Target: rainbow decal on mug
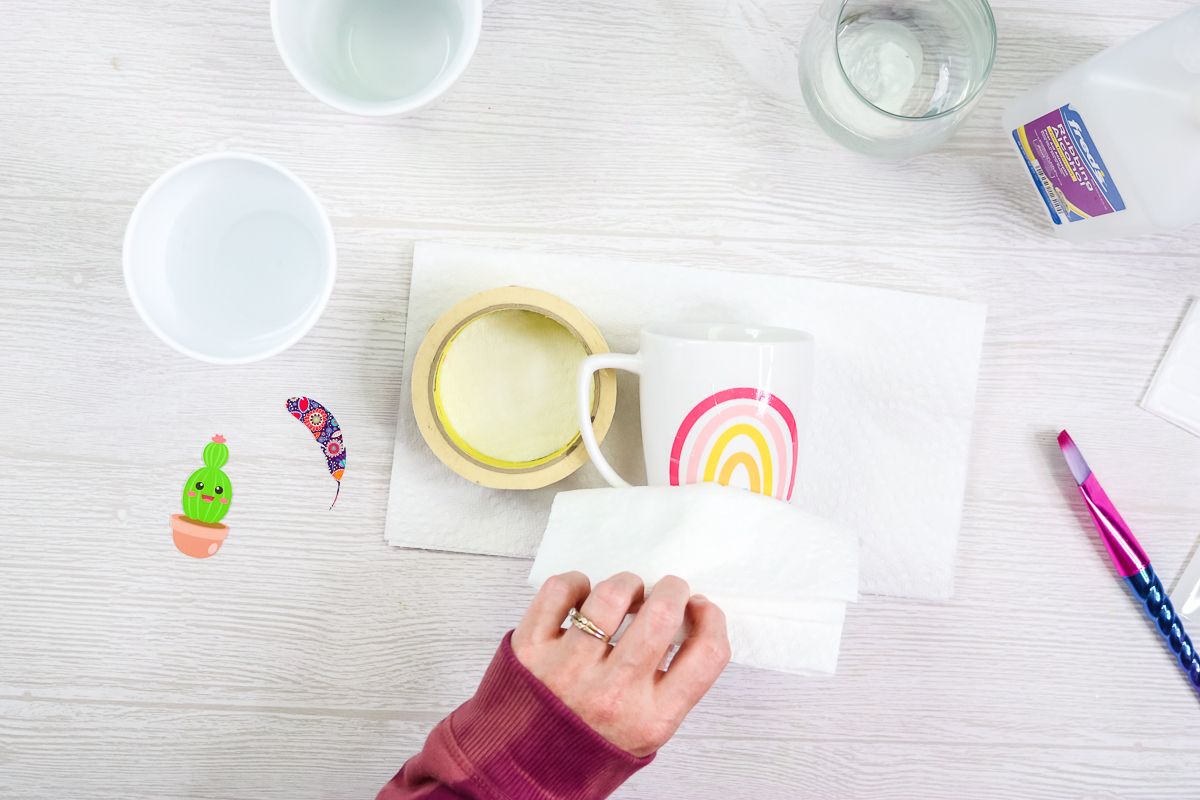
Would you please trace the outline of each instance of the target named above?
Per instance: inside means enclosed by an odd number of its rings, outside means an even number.
[[[715,393],[695,406],[684,419],[673,442],[669,470],[670,485],[717,481],[720,485],[728,485],[743,469],[750,491],[783,500],[791,500],[798,464],[798,434],[794,416],[786,404],[776,396],[753,388],[732,388]]]

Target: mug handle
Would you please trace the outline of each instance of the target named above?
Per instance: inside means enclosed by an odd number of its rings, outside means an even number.
[[[607,462],[600,450],[593,427],[590,392],[593,384],[593,374],[598,370],[611,368],[620,369],[639,375],[642,361],[640,354],[601,353],[586,357],[581,363],[577,375],[577,405],[581,436],[590,457],[601,474],[613,488],[626,488],[632,486],[620,477]]]

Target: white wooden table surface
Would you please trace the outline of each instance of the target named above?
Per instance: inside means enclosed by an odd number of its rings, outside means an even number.
[[[421,744],[432,725],[470,694],[502,633],[516,622],[529,598],[526,561],[389,549],[381,538],[400,385],[408,277],[416,239],[613,256],[707,268],[799,274],[990,303],[954,600],[942,605],[869,597],[849,611],[838,676],[811,680],[732,666],[650,768],[617,793],[622,798],[1079,798],[1200,796],[1200,705],[1117,580],[1075,496],[1052,436],[1067,425],[1170,584],[1200,537],[1200,440],[1135,407],[1191,295],[1200,293],[1200,231],[1074,248],[1053,239],[1023,168],[999,127],[1000,108],[1019,91],[1188,7],[1184,0],[996,0],[1000,52],[987,94],[959,135],[940,151],[904,164],[880,164],[840,150],[819,131],[799,99],[792,49],[817,0],[502,0],[488,10],[477,58],[448,102],[411,120],[363,119],[332,111],[311,97],[289,76],[273,46],[266,0],[5,1],[0,26],[0,798],[369,798]],[[134,314],[121,279],[121,236],[134,203],[156,175],[189,156],[228,148],[260,153],[293,169],[324,199],[339,242],[339,280],[323,318],[298,346],[261,364],[225,369],[185,359],[157,340]],[[203,444],[216,431],[228,436],[237,495],[226,549],[202,563],[176,553],[166,525]],[[326,402],[344,426],[350,461],[337,509],[325,510],[334,488],[314,443],[282,407],[298,392]]]

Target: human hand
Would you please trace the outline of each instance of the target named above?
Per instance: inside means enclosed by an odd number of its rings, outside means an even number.
[[[671,575],[659,581],[645,598],[643,580],[629,572],[621,573],[592,587],[587,577],[578,571],[547,578],[512,635],[511,644],[517,659],[588,725],[617,747],[639,757],[655,752],[670,739],[688,713],[715,681],[731,658],[723,611],[699,594],[689,598],[688,583]],[[638,613],[616,645],[610,645],[572,625],[563,631],[561,626],[572,607],[607,634],[615,632],[628,613]],[[692,622],[692,631],[665,672],[657,669],[686,616]]]

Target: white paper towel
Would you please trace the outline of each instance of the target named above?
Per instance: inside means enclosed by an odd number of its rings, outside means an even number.
[[[716,603],[725,613],[732,662],[751,666],[800,675],[836,674],[846,603],[839,601],[806,601],[795,618],[759,615],[733,609],[737,606],[726,598]],[[671,657],[690,631],[681,629],[673,642]],[[629,615],[612,640],[617,642],[634,615]]]
[[[732,662],[751,666],[801,675],[835,674],[847,603],[839,601],[806,601],[795,618],[759,615],[736,609],[736,604],[725,598],[718,605],[725,613]],[[674,638],[671,655],[690,633],[687,624]],[[628,615],[613,638],[614,644],[636,615]]]
[[[1200,437],[1200,302],[1193,301],[1161,362],[1141,403],[1142,408]]]
[[[489,490],[462,479],[440,463],[424,442],[414,422],[408,393],[414,357],[427,330],[440,315],[468,295],[498,286],[519,285],[551,292],[577,307],[598,326],[614,352],[635,352],[640,328],[657,322],[726,322],[799,328],[816,338],[814,396],[807,441],[793,499],[801,507],[852,528],[860,536],[862,592],[944,600],[952,593],[954,556],[961,513],[976,382],[986,311],[986,306],[935,297],[800,278],[715,271],[566,256],[417,243],[415,251],[408,312],[403,383],[385,536],[392,545],[524,557],[534,556],[556,492],[605,485],[590,463],[561,483],[525,492]],[[618,372],[618,409],[603,449],[616,469],[635,482],[644,481],[636,378]]]
[[[575,570],[585,573],[594,584],[620,571],[639,574],[649,589],[668,573],[685,579],[693,593],[704,594],[726,613],[733,662],[789,672],[835,672],[846,603],[857,599],[858,541],[852,532],[781,501],[711,483],[681,487],[643,487],[562,492],[555,497],[546,530],[528,581],[538,588],[549,576]]]
[[[777,605],[814,599],[853,601],[858,599],[858,541],[852,532],[782,501],[712,483],[680,487],[643,487],[573,491],[558,493],[529,580],[538,587],[551,575],[578,569],[597,581],[624,570],[636,573],[650,587],[669,573],[687,579],[693,593],[703,593],[715,601],[728,597],[758,604],[746,611],[769,615]]]

